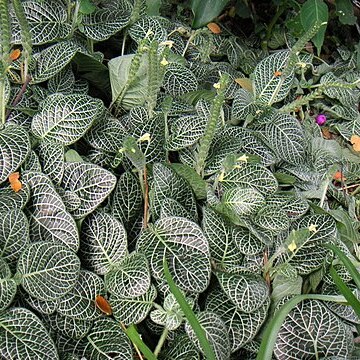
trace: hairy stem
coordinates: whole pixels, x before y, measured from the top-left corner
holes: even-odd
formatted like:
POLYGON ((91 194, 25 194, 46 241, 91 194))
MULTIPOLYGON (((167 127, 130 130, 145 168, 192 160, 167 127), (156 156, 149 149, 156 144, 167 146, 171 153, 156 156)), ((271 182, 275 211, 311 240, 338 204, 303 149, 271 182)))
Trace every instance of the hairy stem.
POLYGON ((154 355, 157 356, 160 352, 163 345, 164 344, 169 331, 165 326, 164 329, 162 333, 158 343, 154 351, 154 355))
POLYGON ((148 218, 149 200, 149 190, 147 178, 147 170, 146 165, 145 165, 143 173, 143 177, 144 193, 144 212, 143 227, 146 228, 147 228, 148 224, 148 218))
POLYGON ((2 76, 0 78, 0 105, 1 119, 1 123, 4 124, 5 124, 6 118, 6 111, 5 90, 5 78, 6 77, 2 76))

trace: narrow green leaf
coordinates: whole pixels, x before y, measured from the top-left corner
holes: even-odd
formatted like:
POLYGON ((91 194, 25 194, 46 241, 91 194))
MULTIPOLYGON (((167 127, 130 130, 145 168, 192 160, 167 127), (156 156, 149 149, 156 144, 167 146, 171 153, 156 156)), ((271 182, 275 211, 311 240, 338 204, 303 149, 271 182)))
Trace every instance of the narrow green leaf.
POLYGON ((194 331, 197 336, 204 353, 207 360, 216 360, 215 355, 206 337, 206 333, 199 323, 199 322, 194 313, 181 292, 176 286, 170 274, 166 259, 164 258, 163 264, 165 277, 171 291, 174 295, 186 317, 194 331))
POLYGON ((141 338, 134 325, 130 325, 125 331, 125 332, 132 342, 133 344, 137 346, 146 359, 151 360, 156 360, 157 358, 148 347, 141 339, 141 338))
POLYGON ((300 295, 296 296, 291 299, 286 303, 277 311, 275 316, 269 322, 264 332, 256 360, 272 360, 273 350, 277 337, 278 332, 282 324, 286 317, 289 313, 296 305, 302 301, 310 299, 317 300, 325 301, 329 301, 344 302, 345 299, 341 296, 322 295, 312 294, 306 295, 300 295))
POLYGON ((349 272, 352 277, 353 280, 359 289, 360 289, 360 275, 359 273, 351 261, 339 248, 332 244, 325 244, 325 248, 326 247, 332 250, 339 258, 343 263, 346 268, 349 272))
POLYGON ((333 267, 331 267, 330 270, 330 274, 336 285, 340 291, 347 300, 348 302, 352 307, 358 316, 360 317, 360 303, 358 299, 357 299, 349 288, 346 284, 341 278, 333 267))

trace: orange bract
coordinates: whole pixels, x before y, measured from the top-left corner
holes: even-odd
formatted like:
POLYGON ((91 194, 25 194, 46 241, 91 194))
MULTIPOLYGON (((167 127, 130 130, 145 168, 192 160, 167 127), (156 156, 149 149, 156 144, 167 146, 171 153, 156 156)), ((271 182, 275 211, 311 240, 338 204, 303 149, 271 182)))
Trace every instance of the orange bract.
POLYGON ((351 144, 353 145, 353 149, 356 151, 360 152, 360 136, 356 135, 352 135, 350 139, 351 144))
POLYGON ((210 31, 215 34, 219 34, 221 33, 221 29, 219 25, 213 22, 209 23, 208 22, 207 26, 210 31))
POLYGON ((345 181, 346 179, 341 171, 337 171, 333 176, 333 179, 336 181, 345 181))
POLYGON ((15 173, 10 174, 8 179, 11 187, 14 192, 19 192, 21 190, 22 186, 21 182, 19 180, 20 175, 19 172, 15 172, 15 173))
POLYGON ((109 303, 103 296, 99 295, 97 295, 95 301, 96 306, 104 313, 107 315, 112 315, 112 309, 109 303))
POLYGON ((18 59, 20 57, 21 53, 20 49, 15 49, 11 51, 10 55, 9 55, 11 60, 14 61, 18 59))

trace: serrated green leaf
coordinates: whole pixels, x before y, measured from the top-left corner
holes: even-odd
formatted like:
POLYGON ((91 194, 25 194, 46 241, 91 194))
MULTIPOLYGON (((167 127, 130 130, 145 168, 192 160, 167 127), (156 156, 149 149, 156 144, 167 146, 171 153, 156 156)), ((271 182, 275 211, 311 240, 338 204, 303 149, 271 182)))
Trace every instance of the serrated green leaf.
POLYGON ((79 276, 80 264, 79 258, 70 250, 62 245, 54 244, 50 242, 38 242, 30 244, 21 254, 17 266, 17 275, 20 279, 23 287, 29 294, 42 300, 56 300, 71 290, 74 286, 79 276))

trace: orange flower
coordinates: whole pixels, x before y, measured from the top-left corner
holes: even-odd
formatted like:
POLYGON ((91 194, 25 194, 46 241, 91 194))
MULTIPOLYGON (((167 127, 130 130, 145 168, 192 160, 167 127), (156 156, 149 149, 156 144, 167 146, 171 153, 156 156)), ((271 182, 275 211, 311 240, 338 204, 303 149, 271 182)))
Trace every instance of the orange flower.
POLYGON ((12 61, 14 61, 18 59, 21 55, 21 53, 20 49, 15 49, 13 50, 12 50, 9 56, 12 61))
POLYGON ((99 295, 97 295, 95 301, 96 306, 105 314, 108 315, 112 315, 112 309, 109 303, 103 296, 99 295))
POLYGON ((19 180, 20 175, 19 172, 15 172, 15 173, 10 174, 8 179, 11 187, 14 192, 19 192, 21 190, 22 186, 21 182, 19 180))
POLYGON ((274 74, 275 77, 278 77, 282 75, 282 72, 280 71, 275 71, 274 74))
POLYGON ((210 31, 215 34, 219 34, 221 33, 221 29, 219 25, 213 22, 209 23, 208 22, 207 26, 210 31))

